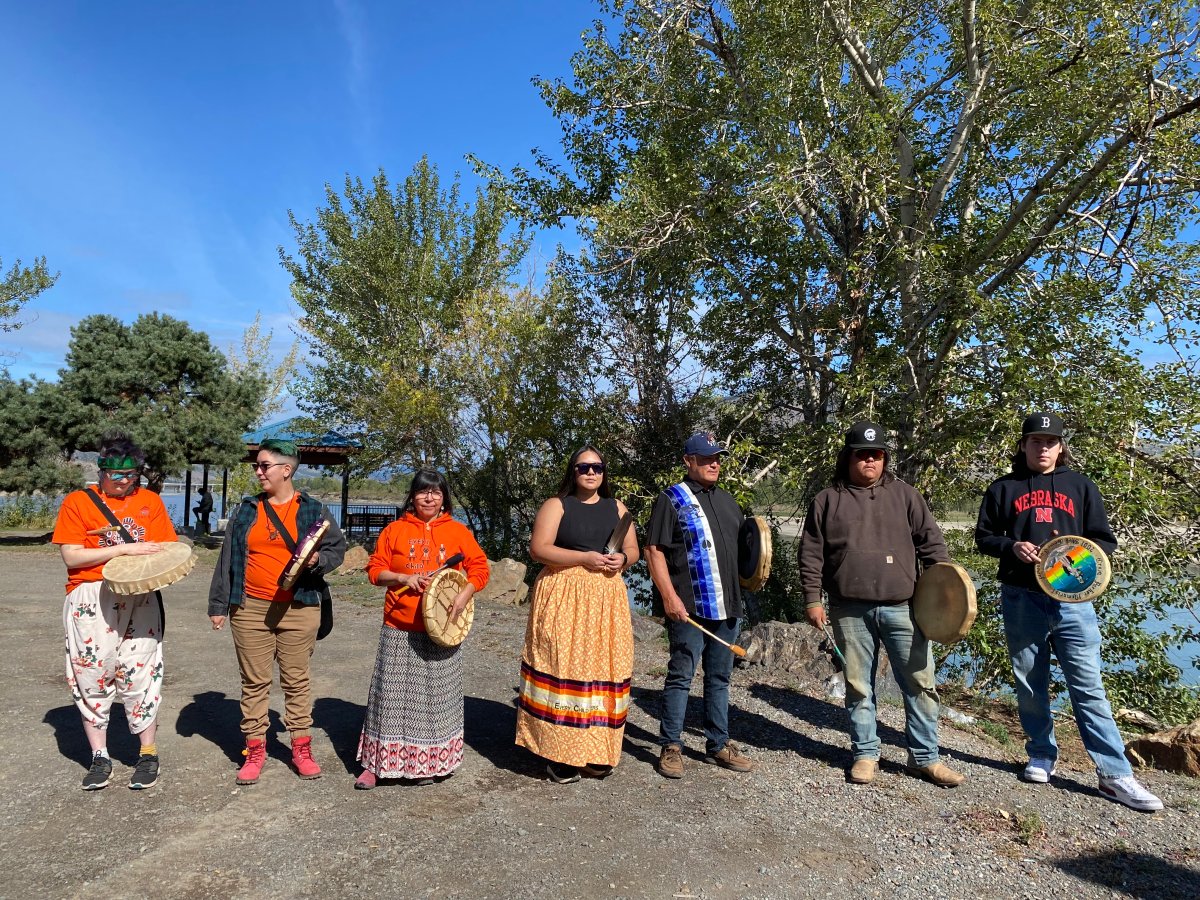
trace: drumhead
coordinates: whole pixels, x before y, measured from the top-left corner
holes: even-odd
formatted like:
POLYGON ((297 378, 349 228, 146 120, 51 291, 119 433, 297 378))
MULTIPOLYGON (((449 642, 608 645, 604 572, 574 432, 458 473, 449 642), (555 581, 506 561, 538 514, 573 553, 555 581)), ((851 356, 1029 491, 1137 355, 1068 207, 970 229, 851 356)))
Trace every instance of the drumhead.
POLYGON ((944 644, 953 644, 967 635, 976 617, 976 590, 968 572, 961 566, 952 562, 940 562, 928 567, 918 581, 913 601, 913 612, 916 623, 927 639, 944 644))
POLYGON ((1037 581, 1046 594, 1063 602, 1086 602, 1098 597, 1107 587, 1111 578, 1111 565, 1106 553, 1096 542, 1080 536, 1064 535, 1052 539, 1042 546, 1039 552, 1039 558, 1034 567, 1037 581))
POLYGON ((769 577, 772 558, 772 546, 771 533, 765 518, 761 516, 753 516, 745 519, 739 531, 738 540, 738 560, 739 580, 742 587, 750 591, 757 591, 765 584, 769 577))
POLYGON ((190 543, 180 542, 165 543, 161 551, 148 555, 118 556, 107 562, 102 571, 103 579, 112 592, 123 595, 143 594, 160 589, 181 580, 194 568, 198 556, 190 543))
POLYGON ((456 647, 465 639, 473 623, 474 597, 469 600, 462 614, 455 621, 449 617, 455 597, 468 583, 463 573, 455 569, 446 569, 434 576, 423 596, 421 604, 423 622, 430 639, 442 647, 456 647))

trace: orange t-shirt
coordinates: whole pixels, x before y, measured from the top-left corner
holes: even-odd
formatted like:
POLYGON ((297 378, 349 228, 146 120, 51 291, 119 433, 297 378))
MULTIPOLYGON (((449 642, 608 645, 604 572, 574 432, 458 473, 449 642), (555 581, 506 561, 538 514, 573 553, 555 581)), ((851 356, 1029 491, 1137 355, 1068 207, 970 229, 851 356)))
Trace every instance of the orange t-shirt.
MULTIPOLYGON (((101 498, 136 542, 175 542, 177 537, 161 497, 148 489, 138 488, 123 498, 110 497, 97 490, 101 498)), ((123 540, 119 533, 88 535, 87 531, 107 526, 109 522, 83 490, 69 493, 60 506, 52 539, 53 544, 81 546, 86 549, 95 549, 123 544, 123 540)), ((67 595, 83 583, 102 581, 104 562, 93 565, 68 569, 67 595)))
MULTIPOLYGON (((245 595, 258 599, 291 603, 294 596, 293 591, 278 587, 278 579, 292 558, 292 552, 263 507, 267 500, 260 500, 256 518, 247 535, 247 552, 244 591, 245 595)), ((274 511, 285 526, 293 540, 298 542, 297 523, 297 514, 299 506, 299 492, 285 504, 272 507, 274 511)))

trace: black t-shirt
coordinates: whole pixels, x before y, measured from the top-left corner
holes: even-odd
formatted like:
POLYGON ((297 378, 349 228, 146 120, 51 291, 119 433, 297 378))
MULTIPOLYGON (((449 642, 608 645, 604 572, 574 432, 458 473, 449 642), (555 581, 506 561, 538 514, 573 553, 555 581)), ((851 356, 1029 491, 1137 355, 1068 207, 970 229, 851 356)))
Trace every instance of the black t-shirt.
MULTIPOLYGON (((726 610, 731 618, 740 618, 743 613, 741 590, 738 574, 738 533, 744 519, 743 513, 732 496, 718 487, 706 488, 686 477, 682 483, 696 496, 710 525, 715 547, 726 610)), ((658 547, 664 555, 672 584, 690 614, 696 614, 693 586, 689 569, 686 546, 671 499, 664 492, 656 498, 647 527, 646 544, 658 547)), ((652 592, 655 611, 662 615, 662 598, 656 586, 652 592)))

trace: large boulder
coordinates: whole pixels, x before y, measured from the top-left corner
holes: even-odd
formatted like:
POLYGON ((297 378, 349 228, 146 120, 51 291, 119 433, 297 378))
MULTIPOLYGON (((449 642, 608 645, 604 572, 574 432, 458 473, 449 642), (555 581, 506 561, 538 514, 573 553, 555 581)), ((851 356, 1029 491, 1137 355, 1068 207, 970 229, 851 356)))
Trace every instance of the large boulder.
POLYGON ((763 670, 763 675, 774 673, 785 674, 801 688, 827 693, 830 687, 830 681, 838 679, 839 669, 832 655, 831 646, 821 632, 806 624, 792 624, 773 621, 759 624, 743 632, 737 643, 747 651, 739 665, 763 670))
POLYGON ((476 597, 481 600, 516 606, 526 602, 529 592, 529 587, 525 582, 527 566, 512 559, 506 558, 498 561, 489 561, 490 575, 488 584, 476 597))
POLYGON ((333 575, 346 575, 365 570, 369 561, 370 555, 366 549, 360 546, 354 546, 347 551, 341 565, 334 571, 333 575))
POLYGON ((1133 763, 1200 778, 1200 718, 1190 723, 1132 740, 1126 745, 1126 755, 1133 763))
POLYGON ((640 613, 635 610, 632 614, 632 629, 634 640, 638 642, 652 641, 662 639, 664 632, 664 626, 661 620, 640 613))

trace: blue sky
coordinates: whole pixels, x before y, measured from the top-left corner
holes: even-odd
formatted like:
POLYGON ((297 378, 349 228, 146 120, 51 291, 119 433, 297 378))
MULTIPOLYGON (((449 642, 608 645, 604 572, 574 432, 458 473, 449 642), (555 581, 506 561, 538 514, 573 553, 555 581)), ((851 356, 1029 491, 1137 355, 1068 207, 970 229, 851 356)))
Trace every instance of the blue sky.
MULTIPOLYGON (((529 79, 568 75, 570 57, 598 10, 589 0, 456 0, 439 4, 374 0, 258 0, 251 2, 31 2, 0 0, 0 101, 5 129, 0 144, 0 256, 5 267, 43 255, 61 279, 24 310, 22 330, 0 335, 0 363, 15 377, 57 378, 72 326, 89 313, 108 312, 127 321, 154 310, 186 320, 224 349, 236 343, 260 310, 279 350, 290 344, 294 310, 276 248, 292 244, 286 213, 312 219, 327 182, 339 188, 347 173, 367 179, 381 166, 395 182, 425 153, 448 179, 455 170, 474 183, 464 153, 504 167, 529 163, 532 147, 555 151, 560 131, 529 79)), ((554 237, 546 236, 537 251, 552 256, 554 237)))

